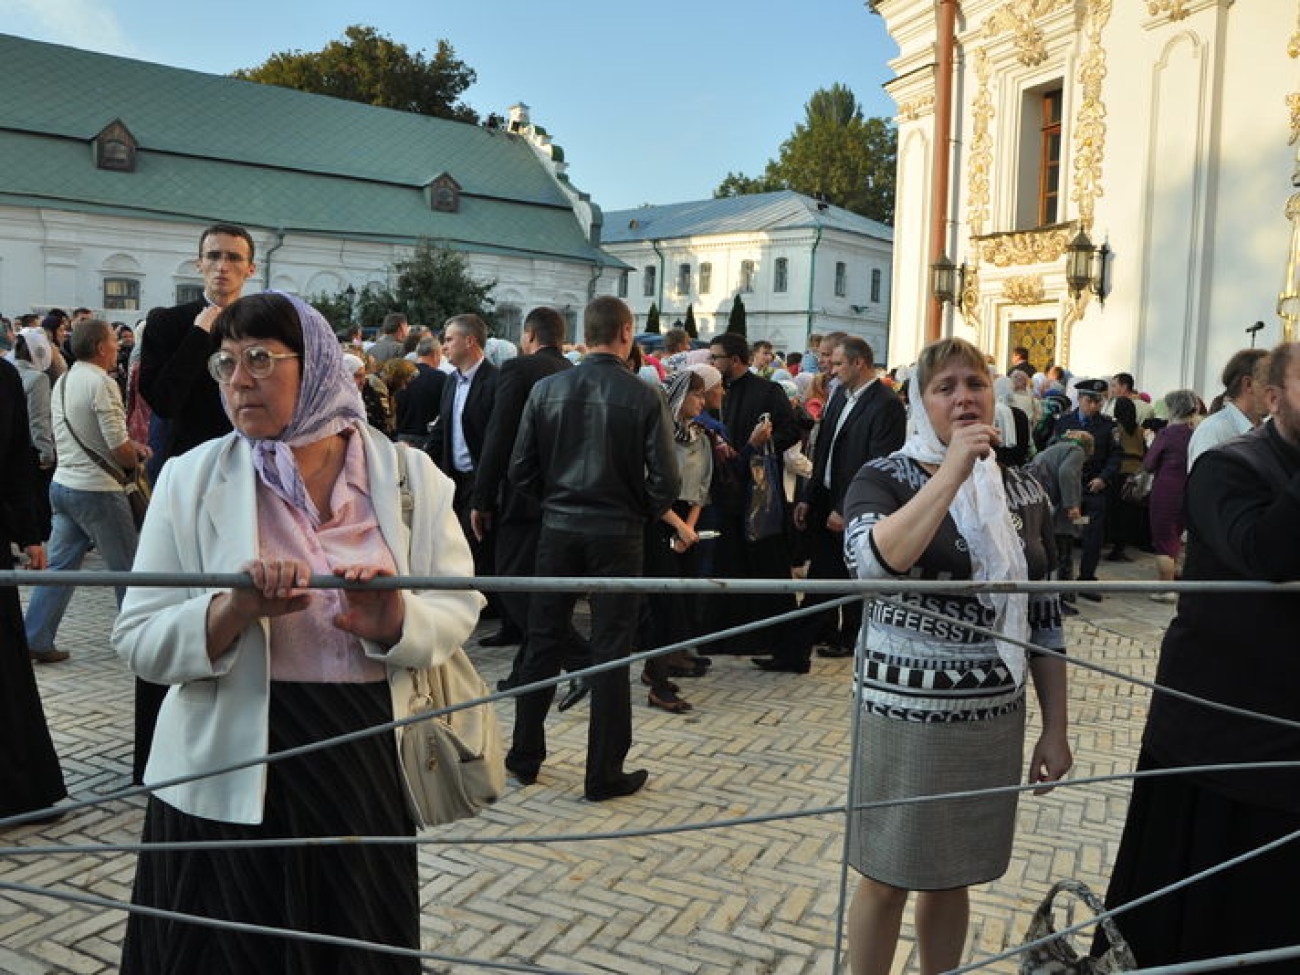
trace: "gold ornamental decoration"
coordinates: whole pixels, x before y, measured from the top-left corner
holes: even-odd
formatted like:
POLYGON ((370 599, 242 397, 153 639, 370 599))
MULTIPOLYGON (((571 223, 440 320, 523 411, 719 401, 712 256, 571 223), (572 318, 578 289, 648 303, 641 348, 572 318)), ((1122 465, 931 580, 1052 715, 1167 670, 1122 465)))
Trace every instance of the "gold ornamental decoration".
POLYGON ((1038 304, 1043 301, 1045 294, 1045 287, 1042 277, 1038 275, 1020 275, 1007 278, 1003 284, 1003 295, 1006 300, 1015 305, 1025 306, 1038 304))
POLYGON ((1013 267, 1056 262, 1063 256, 1070 241, 1079 229, 1073 222, 1042 230, 990 235, 979 240, 979 252, 983 258, 998 267, 1013 267))
POLYGON ((993 140, 990 132, 994 111, 990 88, 990 69, 988 53, 984 48, 976 52, 974 64, 977 81, 976 93, 971 108, 973 128, 969 157, 967 222, 972 239, 982 234, 989 216, 990 182, 993 140))
POLYGON ((1286 96, 1286 102, 1289 110, 1291 134, 1288 144, 1295 145, 1300 138, 1300 93, 1292 93, 1286 96))
POLYGON ((1073 137, 1075 148, 1071 199, 1077 204, 1080 223, 1085 231, 1092 230, 1096 198, 1103 196, 1102 173, 1106 136, 1106 107, 1102 97, 1103 84, 1106 74, 1106 52, 1102 44, 1102 34, 1112 12, 1112 0, 1088 0, 1087 20, 1088 49, 1080 65, 1078 76, 1082 91, 1081 104, 1076 116, 1073 137))
POLYGON ((919 118, 933 113, 935 104, 935 96, 932 92, 903 103, 899 108, 898 119, 905 121, 914 121, 919 118))
POLYGON ((968 267, 965 277, 959 304, 963 316, 968 325, 978 329, 981 323, 979 303, 980 294, 979 265, 976 263, 968 267))
POLYGON ((987 37, 994 39, 1007 34, 1012 34, 1018 60, 1025 66, 1032 67, 1042 63, 1048 57, 1043 32, 1036 20, 1051 12, 1069 6, 1074 0, 1011 0, 994 12, 985 23, 984 31, 987 37))
POLYGON ((1186 8, 1186 0, 1146 0, 1147 9, 1150 16, 1155 17, 1166 14, 1171 22, 1183 20, 1191 13, 1186 8))

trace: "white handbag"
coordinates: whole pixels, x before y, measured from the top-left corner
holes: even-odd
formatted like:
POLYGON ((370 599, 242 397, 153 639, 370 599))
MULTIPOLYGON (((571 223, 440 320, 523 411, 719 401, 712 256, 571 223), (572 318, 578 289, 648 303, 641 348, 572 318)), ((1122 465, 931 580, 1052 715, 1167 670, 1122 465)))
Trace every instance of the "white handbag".
MULTIPOLYGON (((506 781, 501 735, 494 706, 487 702, 402 726, 399 733, 399 755, 419 825, 429 827, 472 817, 503 794, 506 781)), ((488 697, 489 689, 462 648, 457 648, 445 663, 424 669, 408 669, 412 687, 408 711, 413 715, 436 712, 452 704, 488 697)), ((404 523, 410 531, 414 500, 408 486, 406 444, 395 444, 399 479, 399 502, 404 523)))
MULTIPOLYGON (((506 778, 499 725, 492 703, 465 708, 401 727, 400 757, 420 824, 426 828, 474 816, 504 793, 506 778)), ((454 703, 486 697, 491 693, 462 648, 456 650, 446 663, 425 669, 408 671, 413 682, 409 708, 412 715, 436 711, 454 703)))

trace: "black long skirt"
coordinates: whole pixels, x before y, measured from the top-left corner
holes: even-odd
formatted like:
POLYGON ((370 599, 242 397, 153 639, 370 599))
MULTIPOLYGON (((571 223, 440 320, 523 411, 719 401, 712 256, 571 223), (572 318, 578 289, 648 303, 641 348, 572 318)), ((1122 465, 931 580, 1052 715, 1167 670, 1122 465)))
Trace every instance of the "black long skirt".
MULTIPOLYGON (((141 853, 132 902, 178 912, 326 934, 410 948, 419 948, 418 864, 414 845, 333 847, 141 853)), ((151 797, 144 826, 145 843, 349 835, 414 835, 391 732, 269 765, 264 822, 258 826, 215 822, 186 814, 151 797)), ((404 975, 421 971, 420 960, 362 949, 343 948, 279 937, 240 933, 132 914, 128 922, 121 972, 131 975, 183 972, 192 975, 404 975)), ((274 752, 391 720, 388 683, 318 684, 272 682, 270 704, 270 750, 274 752)))
MULTIPOLYGON (((1117 926, 1131 946, 1138 964, 1144 968, 1293 945, 1297 940, 1297 911, 1293 885, 1300 872, 1300 841, 1295 841, 1116 917, 1117 926)), ((1107 908, 1115 907, 1300 829, 1300 814, 1243 803, 1207 789, 1185 775, 1136 779, 1119 851, 1106 898, 1107 908)), ((1251 975, 1296 972, 1296 960, 1250 967, 1251 975)), ((1139 758, 1139 770, 1162 767, 1144 751, 1139 758)), ((1105 944, 1099 935, 1097 948, 1105 944)))
MULTIPOLYGON (((18 590, 0 586, 0 816, 10 816, 47 808, 67 795, 58 758, 49 733, 26 639, 18 590)), ((0 542, 0 569, 9 570, 13 564, 8 542, 0 542)))

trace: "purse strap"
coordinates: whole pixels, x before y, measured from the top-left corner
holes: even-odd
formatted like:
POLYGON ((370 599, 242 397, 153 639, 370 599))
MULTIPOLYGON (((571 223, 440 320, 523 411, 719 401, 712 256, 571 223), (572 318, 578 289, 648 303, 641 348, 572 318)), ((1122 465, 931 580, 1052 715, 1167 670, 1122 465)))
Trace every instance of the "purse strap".
POLYGON ((122 486, 128 485, 131 479, 121 467, 107 461, 94 450, 85 444, 78 435, 69 416, 66 403, 66 390, 68 378, 71 374, 70 370, 64 376, 59 384, 60 392, 60 403, 63 414, 63 421, 74 441, 87 456, 122 486))

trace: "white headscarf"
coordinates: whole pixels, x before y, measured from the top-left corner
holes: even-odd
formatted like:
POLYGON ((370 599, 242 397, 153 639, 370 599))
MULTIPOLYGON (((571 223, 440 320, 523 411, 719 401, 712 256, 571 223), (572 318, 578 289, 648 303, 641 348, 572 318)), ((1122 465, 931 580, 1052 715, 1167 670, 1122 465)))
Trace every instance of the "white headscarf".
MULTIPOLYGON (((1027 580, 1027 565, 1021 539, 1013 524, 1000 467, 992 453, 978 462, 951 502, 950 513, 958 531, 967 543, 972 565, 972 579, 979 581, 1027 580)), ((910 410, 909 434, 904 446, 893 456, 906 456, 921 464, 939 465, 945 459, 948 447, 940 441, 919 395, 910 410)), ((994 630, 1023 641, 1029 638, 1028 594, 979 593, 979 603, 996 611, 994 630)), ((1024 682, 1026 667, 1025 650, 1000 638, 996 643, 999 657, 1008 668, 1018 688, 1024 682)))
MULTIPOLYGON (((31 366, 38 371, 44 372, 49 368, 52 362, 52 349, 47 335, 43 328, 38 327, 28 327, 18 330, 16 337, 22 337, 25 341, 31 366)), ((16 361, 16 356, 11 352, 7 357, 11 361, 16 361)))

